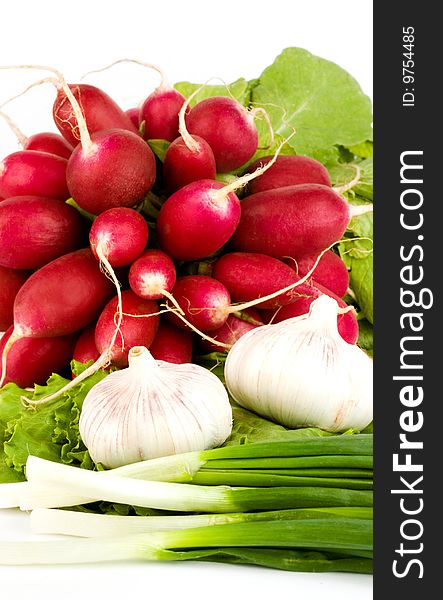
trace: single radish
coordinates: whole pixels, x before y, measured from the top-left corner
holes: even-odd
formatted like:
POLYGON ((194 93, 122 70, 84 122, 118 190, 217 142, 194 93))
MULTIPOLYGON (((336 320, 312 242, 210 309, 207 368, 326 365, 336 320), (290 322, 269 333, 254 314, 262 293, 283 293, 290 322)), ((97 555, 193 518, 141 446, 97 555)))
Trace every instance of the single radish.
POLYGON ((30 272, 16 270, 1 266, 0 267, 0 332, 6 331, 13 323, 13 307, 15 298, 19 290, 26 280, 30 275, 30 272))
MULTIPOLYGON (((233 301, 238 302, 247 302, 271 294, 300 280, 300 278, 291 267, 277 259, 263 254, 254 253, 233 252, 224 255, 213 264, 212 271, 212 277, 221 282, 228 290, 233 301)), ((311 293, 311 287, 305 283, 272 299, 256 305, 261 308, 272 308, 292 303, 298 296, 311 293)))
MULTIPOLYGON (((279 156, 274 165, 264 174, 260 177, 252 181, 248 186, 248 194, 253 194, 264 191, 299 184, 310 184, 312 183, 325 185, 331 187, 331 182, 328 170, 322 163, 310 157, 298 155, 291 155, 287 156, 279 156)), ((248 166, 247 172, 252 172, 257 168, 264 165, 272 159, 272 156, 266 156, 255 161, 248 166)))
POLYGON ((67 185, 66 179, 67 159, 45 152, 30 150, 21 150, 13 153, 4 158, 0 163, 0 195, 6 198, 15 196, 30 195, 48 197, 66 201, 70 195, 67 185))
MULTIPOLYGON (((199 275, 191 275, 179 277, 172 291, 175 300, 183 311, 185 319, 189 323, 202 332, 208 332, 219 328, 225 323, 229 315, 231 298, 228 290, 222 283, 211 277, 199 275)), ((174 312, 170 311, 165 316, 175 325, 183 329, 188 329, 187 323, 174 312)))
POLYGON ((278 258, 303 256, 321 251, 340 239, 345 231, 351 217, 350 206, 345 199, 330 187, 317 184, 304 184, 269 190, 248 196, 242 201, 240 222, 232 239, 232 245, 236 250, 261 253, 278 258))
POLYGON ((92 323, 85 328, 80 335, 77 340, 73 351, 72 358, 74 360, 81 363, 86 363, 91 360, 94 361, 100 356, 95 343, 95 331, 96 323, 92 323))
POLYGON ((192 362, 193 344, 193 339, 191 334, 174 326, 166 321, 161 320, 155 337, 149 349, 151 354, 155 359, 178 364, 188 363, 192 362))
MULTIPOLYGON (((285 320, 308 313, 312 302, 321 295, 325 294, 335 299, 341 309, 349 306, 337 295, 320 284, 316 283, 311 294, 297 299, 291 304, 283 307, 279 310, 277 310, 272 321, 274 323, 278 323, 285 320)), ((349 343, 354 345, 357 341, 359 332, 358 323, 354 309, 344 313, 338 314, 337 319, 338 330, 342 338, 349 343)))
POLYGON ((179 129, 180 135, 171 143, 166 152, 163 163, 163 177, 166 189, 170 194, 192 182, 204 179, 215 179, 217 174, 214 154, 210 146, 202 137, 189 134, 186 127, 185 120, 185 115, 191 100, 200 89, 199 87, 194 93, 190 95, 180 110, 179 117, 179 129))
POLYGON ((60 135, 52 132, 41 132, 28 137, 24 145, 24 150, 31 150, 49 153, 63 158, 68 159, 72 153, 73 149, 72 145, 60 135))
MULTIPOLYGON (((3 384, 12 382, 23 388, 32 386, 35 384, 44 385, 52 373, 57 373, 63 370, 69 363, 77 336, 73 334, 59 337, 23 338, 16 341, 7 356, 5 376, 0 365, 0 374, 3 384)), ((2 353, 13 332, 12 325, 0 340, 0 353, 2 353)))
POLYGON ((179 112, 186 99, 182 94, 173 88, 165 87, 161 85, 145 99, 140 109, 140 124, 144 123, 144 132, 143 136, 145 140, 154 139, 162 139, 172 142, 179 134, 179 112))
POLYGON ((24 150, 31 150, 49 153, 67 159, 72 152, 73 148, 61 135, 51 132, 41 132, 28 137, 26 136, 11 118, 0 109, 0 115, 7 123, 16 136, 18 141, 24 150))
MULTIPOLYGON (((3 351, 2 364, 5 365, 9 351, 17 340, 26 337, 38 338, 43 337, 56 337, 70 334, 83 328, 96 318, 101 309, 112 293, 112 284, 100 271, 99 266, 89 248, 76 251, 57 258, 41 268, 31 275, 19 290, 14 303, 14 330, 3 351)), ((0 381, 0 388, 4 382, 0 381)))
POLYGON ((114 129, 99 132, 89 136, 87 130, 83 130, 82 143, 75 148, 68 162, 67 171, 67 181, 69 190, 73 198, 81 208, 95 215, 99 214, 110 208, 121 207, 131 207, 139 203, 150 190, 155 182, 156 172, 156 166, 154 154, 146 143, 137 134, 119 129, 114 129))
POLYGON ((200 341, 200 346, 204 352, 226 352, 226 345, 231 346, 243 335, 252 329, 262 325, 263 323, 260 313, 254 309, 248 309, 240 313, 236 313, 229 315, 225 323, 219 328, 211 332, 211 336, 223 344, 223 346, 218 345, 213 342, 204 339, 200 341))
MULTIPOLYGON (((94 86, 86 84, 70 84, 69 89, 81 108, 81 112, 85 121, 88 131, 92 134, 105 130, 116 128, 126 130, 134 133, 138 133, 138 127, 134 126, 130 118, 116 103, 111 97, 102 90, 94 86)), ((73 109, 71 101, 65 89, 59 88, 53 108, 53 117, 56 125, 63 137, 74 147, 81 141, 81 133, 77 115, 73 109)))
POLYGON ((33 196, 19 196, 3 201, 0 206, 0 265, 14 269, 37 269, 57 258, 81 247, 84 241, 84 222, 76 209, 56 199, 33 196))
POLYGON ((130 208, 119 207, 106 210, 95 219, 90 229, 89 238, 92 251, 97 259, 103 261, 104 257, 114 268, 130 264, 141 255, 147 243, 149 234, 148 224, 141 214, 130 208))
POLYGON ((140 108, 138 107, 134 107, 125 111, 125 112, 130 119, 133 124, 137 129, 138 131, 139 127, 140 121, 139 115, 140 117, 140 108))
POLYGON ((222 248, 227 241, 231 238, 239 223, 241 209, 239 200, 234 191, 256 178, 270 168, 278 156, 285 141, 277 150, 272 160, 265 166, 226 185, 220 182, 207 179, 193 182, 180 189, 170 196, 162 206, 156 222, 157 231, 161 248, 171 257, 178 260, 195 260, 207 257, 222 248))
POLYGON ((227 172, 237 169, 251 159, 258 147, 258 134, 254 119, 254 113, 249 111, 235 99, 224 97, 211 97, 198 102, 189 112, 186 118, 187 129, 192 134, 205 139, 212 149, 215 157, 218 172, 227 172))
POLYGON ((129 271, 129 284, 133 292, 142 298, 152 300, 157 300, 165 296, 173 300, 171 293, 176 281, 176 271, 174 263, 170 257, 159 249, 148 249, 136 260, 132 264, 129 271))
POLYGON ((122 298, 123 318, 116 336, 115 318, 118 301, 117 297, 112 298, 105 307, 98 319, 95 330, 95 338, 96 346, 101 355, 107 355, 107 360, 118 367, 124 367, 128 365, 128 354, 131 347, 141 345, 149 348, 156 335, 159 323, 158 306, 156 302, 142 299, 130 290, 122 291, 122 298))
MULTIPOLYGON (((349 286, 349 273, 345 264, 341 258, 332 250, 328 250, 321 258, 312 274, 314 285, 318 283, 329 289, 341 298, 345 295, 349 286)), ((301 276, 305 275, 312 267, 315 261, 317 256, 314 254, 300 257, 296 259, 285 259, 285 262, 301 276)))

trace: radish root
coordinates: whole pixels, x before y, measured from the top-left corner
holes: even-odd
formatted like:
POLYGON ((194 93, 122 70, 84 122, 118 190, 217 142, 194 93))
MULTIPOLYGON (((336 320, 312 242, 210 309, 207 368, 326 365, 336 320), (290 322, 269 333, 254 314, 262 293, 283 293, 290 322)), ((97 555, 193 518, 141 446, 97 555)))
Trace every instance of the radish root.
POLYGON ((169 83, 165 73, 160 67, 156 65, 151 63, 147 63, 136 59, 122 58, 102 68, 94 70, 89 71, 80 78, 81 80, 85 79, 89 75, 98 73, 103 72, 109 69, 118 64, 125 63, 130 63, 140 65, 156 71, 161 76, 161 81, 157 89, 169 89, 172 87, 169 83))
POLYGON ((17 138, 19 143, 23 147, 25 146, 28 140, 28 139, 12 119, 12 118, 1 110, 0 111, 0 115, 6 122, 9 126, 10 128, 17 138))

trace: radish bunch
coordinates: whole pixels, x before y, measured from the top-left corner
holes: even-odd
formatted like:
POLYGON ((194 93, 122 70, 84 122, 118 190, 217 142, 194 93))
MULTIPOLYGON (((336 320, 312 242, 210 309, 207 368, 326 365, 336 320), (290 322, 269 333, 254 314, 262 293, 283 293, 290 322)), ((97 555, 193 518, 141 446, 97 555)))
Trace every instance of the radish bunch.
MULTIPOLYGON (((53 371, 65 372, 72 358, 84 362, 93 361, 92 370, 111 364, 118 369, 127 366, 129 349, 134 346, 151 347, 154 358, 172 362, 192 362, 194 357, 212 351, 226 352, 245 333, 271 320, 277 322, 307 312, 314 299, 323 294, 337 298, 342 307, 349 284, 347 268, 331 247, 343 236, 352 215, 348 204, 332 187, 327 169, 310 157, 271 155, 254 160, 260 143, 254 113, 232 98, 213 96, 190 106, 190 99, 163 83, 137 107, 125 111, 102 90, 92 85, 66 83, 61 74, 51 69, 57 77, 57 92, 52 111, 55 124, 61 135, 45 131, 20 140, 23 148, 0 161, 0 329, 5 332, 1 345, 0 386, 12 381, 24 387, 44 382, 53 371), (163 162, 155 157, 148 142, 153 139, 170 141, 163 162), (244 174, 225 185, 218 176, 233 171, 244 174), (246 185, 241 200, 238 191, 246 185)), ((348 343, 355 344, 359 331, 353 310, 338 316, 340 333, 348 343)))

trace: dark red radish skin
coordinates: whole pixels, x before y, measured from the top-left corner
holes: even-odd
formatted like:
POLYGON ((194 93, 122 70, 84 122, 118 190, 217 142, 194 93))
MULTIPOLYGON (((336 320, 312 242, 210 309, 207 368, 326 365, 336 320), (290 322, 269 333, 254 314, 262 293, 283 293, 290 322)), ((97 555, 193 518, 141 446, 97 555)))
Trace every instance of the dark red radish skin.
POLYGON ((99 264, 88 247, 62 256, 52 261, 32 274, 18 292, 14 305, 15 334, 19 337, 55 337, 69 334, 82 329, 96 318, 114 291, 113 285, 100 270, 99 264))
POLYGON ((70 195, 66 181, 67 159, 45 152, 30 150, 22 150, 9 155, 0 162, 0 196, 7 198, 26 195, 49 197, 65 201, 70 195))
MULTIPOLYGON (((257 310, 251 309, 246 309, 241 315, 251 320, 245 320, 245 318, 240 318, 234 314, 229 315, 227 321, 219 328, 211 332, 211 338, 218 340, 223 344, 231 346, 247 332, 263 324, 261 316, 257 310)), ((200 346, 204 352, 227 352, 226 346, 220 346, 202 338, 200 341, 200 346)))
POLYGON ((72 359, 81 363, 86 363, 91 360, 95 362, 98 359, 99 355, 95 342, 95 331, 96 323, 92 323, 83 330, 77 340, 72 355, 72 359))
POLYGON ((100 253, 104 254, 109 263, 114 267, 126 266, 136 260, 142 253, 148 241, 149 233, 148 224, 141 214, 130 208, 118 207, 103 212, 95 219, 91 227, 89 237, 90 245, 95 257, 100 260, 100 253))
POLYGON ((331 188, 317 184, 306 184, 275 189, 251 195, 243 199, 241 207, 241 220, 231 240, 233 249, 241 251, 263 253, 277 258, 294 257, 321 252, 339 240, 345 231, 350 219, 350 210, 347 201, 331 188))
MULTIPOLYGON (((85 84, 70 84, 69 88, 78 102, 86 121, 87 128, 90 134, 105 130, 116 128, 126 130, 134 133, 138 133, 138 127, 134 126, 130 118, 116 103, 111 97, 102 90, 94 86, 85 84)), ((61 134, 73 147, 77 146, 80 140, 80 134, 76 118, 70 102, 64 91, 60 89, 53 106, 53 115, 54 121, 61 134)))
POLYGON ((73 151, 73 146, 60 135, 52 132, 43 132, 32 135, 28 138, 24 146, 24 150, 31 150, 49 153, 63 158, 68 159, 73 151))
MULTIPOLYGON (((321 257, 311 276, 315 286, 317 283, 329 289, 341 298, 346 294, 349 286, 349 273, 345 264, 339 256, 331 250, 327 250, 321 257)), ((314 254, 294 259, 284 260, 291 267, 302 277, 311 270, 319 254, 314 254)))
POLYGON ((115 331, 115 316, 117 312, 117 297, 112 298, 105 307, 98 319, 95 330, 95 342, 100 355, 109 350, 109 357, 113 365, 120 367, 128 366, 128 352, 134 346, 143 346, 149 348, 155 337, 159 324, 159 309, 156 302, 142 299, 130 290, 122 291, 122 301, 123 317, 114 344, 110 347, 115 331), (145 315, 143 316, 129 316, 127 315, 145 315))
POLYGON ((140 108, 139 119, 140 124, 144 122, 144 132, 143 136, 145 140, 156 139, 162 139, 172 142, 179 134, 179 112, 186 99, 181 93, 172 88, 164 88, 160 87, 147 97, 140 108))
MULTIPOLYGON (((176 284, 172 290, 172 294, 184 313, 184 317, 195 327, 202 332, 211 331, 220 327, 225 323, 228 317, 230 309, 230 296, 229 292, 223 284, 211 277, 198 275, 191 275, 178 278, 176 284)), ((188 325, 172 312, 167 312, 166 316, 170 322, 179 327, 188 330, 188 325)), ((168 305, 172 308, 174 308, 169 301, 168 305)))
MULTIPOLYGON (((14 343, 8 354, 6 364, 6 372, 3 384, 12 382, 23 388, 30 387, 35 384, 44 385, 52 373, 59 373, 69 364, 77 336, 72 334, 66 336, 42 338, 21 338, 14 343)), ((13 331, 12 325, 0 340, 0 354, 2 354, 5 346, 13 331)), ((3 378, 2 367, 0 363, 0 378, 3 378)))
MULTIPOLYGON (((253 194, 272 189, 301 184, 319 184, 331 187, 331 182, 328 170, 322 163, 310 157, 297 155, 297 156, 289 155, 291 156, 279 156, 274 164, 264 173, 259 177, 255 179, 248 184, 248 194, 253 194)), ((272 160, 273 156, 266 156, 255 161, 248 166, 247 173, 253 173, 257 168, 262 167, 272 160)))
POLYGON ((130 119, 134 126, 135 127, 139 130, 140 114, 140 110, 138 107, 134 107, 125 111, 126 114, 130 119))
POLYGON ((156 165, 154 155, 149 147, 140 136, 129 131, 113 129, 96 133, 91 136, 92 148, 85 150, 79 144, 74 150, 69 160, 66 173, 68 186, 70 193, 79 206, 84 210, 93 214, 98 215, 108 209, 118 207, 132 207, 141 201, 150 190, 155 182, 156 172, 156 165))
POLYGON ((193 339, 191 334, 161 319, 157 333, 149 349, 153 357, 157 360, 178 364, 188 363, 192 362, 193 346, 193 339))
POLYGON ((13 323, 13 307, 15 298, 19 290, 26 280, 30 275, 30 273, 26 271, 22 271, 11 269, 6 267, 0 266, 0 332, 6 331, 13 323))
POLYGON ((251 159, 258 147, 258 134, 253 115, 247 109, 234 99, 226 97, 211 97, 198 102, 189 112, 186 118, 186 125, 189 133, 203 137, 212 149, 215 157, 218 172, 224 173, 237 169, 251 159))
POLYGON ((204 179, 209 179, 214 180, 217 174, 214 154, 210 146, 203 138, 193 135, 192 138, 197 145, 196 149, 192 150, 187 146, 184 140, 181 136, 175 139, 168 148, 165 155, 163 165, 163 177, 165 186, 168 193, 172 193, 193 182, 204 179))
MULTIPOLYGON (((100 356, 95 344, 95 325, 97 324, 93 323, 84 329, 78 338, 73 351, 72 359, 83 364, 87 363, 91 361, 95 362, 100 356)), ((77 377, 73 372, 72 374, 72 380, 77 377)))
POLYGON ((239 200, 235 193, 231 192, 226 195, 216 193, 224 187, 222 182, 207 180, 202 180, 191 183, 172 194, 161 207, 156 226, 161 248, 174 259, 181 260, 195 260, 207 257, 222 248, 225 243, 231 238, 240 220, 241 209, 239 200))
MULTIPOLYGON (((212 266, 212 276, 226 286, 234 302, 248 302, 273 293, 295 283, 301 279, 289 266, 277 259, 263 254, 235 252, 223 255, 212 266)), ((311 286, 303 282, 289 291, 256 305, 261 308, 272 308, 289 304, 300 296, 311 292, 311 286)))
POLYGON ((176 271, 174 263, 170 257, 160 250, 154 249, 148 249, 138 259, 134 261, 129 270, 129 284, 133 292, 143 299, 156 300, 162 298, 166 292, 171 292, 176 282, 176 271))
MULTIPOLYGON (((275 313, 272 323, 278 323, 287 319, 305 314, 307 314, 312 303, 316 298, 323 294, 330 296, 336 300, 340 308, 346 308, 347 304, 338 296, 320 284, 315 285, 312 295, 299 298, 293 303, 283 307, 275 313)), ((338 330, 342 338, 350 344, 356 344, 359 332, 358 323, 354 309, 343 314, 337 315, 337 322, 338 330)))
POLYGON ((84 243, 84 223, 78 211, 72 207, 55 199, 32 196, 21 196, 5 200, 0 206, 0 265, 15 269, 37 269, 57 258, 81 247, 84 243))

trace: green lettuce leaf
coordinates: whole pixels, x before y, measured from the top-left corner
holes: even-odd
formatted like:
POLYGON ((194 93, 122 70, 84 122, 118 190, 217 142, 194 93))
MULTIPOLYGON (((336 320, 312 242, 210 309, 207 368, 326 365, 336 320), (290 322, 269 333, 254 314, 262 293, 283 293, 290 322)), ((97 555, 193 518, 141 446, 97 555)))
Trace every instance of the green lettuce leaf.
POLYGON ((373 356, 373 327, 369 321, 365 319, 360 319, 358 325, 359 323, 359 335, 357 343, 359 347, 366 351, 370 356, 373 356))
POLYGON ((347 234, 348 240, 339 244, 339 253, 350 271, 350 287, 354 293, 355 297, 364 317, 372 324, 373 318, 373 213, 369 212, 361 215, 352 219, 348 227, 347 234))
MULTIPOLYGON (((198 102, 204 99, 215 96, 232 97, 236 99, 243 105, 248 106, 250 101, 250 91, 252 86, 243 78, 241 78, 232 83, 224 85, 205 85, 199 93, 191 100, 190 105, 192 107, 198 102)), ((202 85, 188 82, 179 82, 174 85, 175 88, 187 98, 202 85)))
POLYGON ((336 64, 314 55, 301 48, 286 48, 260 76, 258 85, 252 90, 252 102, 254 106, 263 106, 270 116, 275 132, 287 138, 295 129, 296 134, 289 142, 296 153, 314 155, 316 151, 325 150, 339 144, 347 147, 363 143, 372 137, 372 118, 371 101, 362 91, 359 85, 352 76, 336 64))

